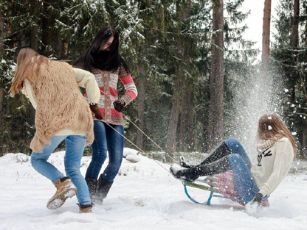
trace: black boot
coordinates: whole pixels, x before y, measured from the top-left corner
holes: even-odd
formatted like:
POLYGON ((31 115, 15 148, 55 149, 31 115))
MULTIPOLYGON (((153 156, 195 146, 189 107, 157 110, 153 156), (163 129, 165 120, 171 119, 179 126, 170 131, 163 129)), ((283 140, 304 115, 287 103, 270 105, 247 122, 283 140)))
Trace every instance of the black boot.
POLYGON ((185 169, 179 169, 175 167, 171 166, 170 169, 171 174, 178 179, 189 180, 187 181, 192 181, 196 180, 199 176, 198 174, 194 173, 194 171, 192 171, 192 167, 188 168, 189 169, 183 168, 185 169))
POLYGON ((101 175, 98 180, 98 183, 96 191, 96 198, 95 196, 96 201, 100 202, 101 204, 103 201, 103 199, 105 199, 113 183, 114 182, 109 182, 105 180, 101 175))
POLYGON ((186 169, 182 169, 178 170, 172 167, 170 169, 171 173, 177 178, 192 181, 196 180, 198 177, 203 176, 213 175, 225 172, 231 169, 229 161, 227 156, 224 157, 218 160, 208 164, 201 164, 197 166, 186 169))
POLYGON ((88 186, 92 202, 95 199, 97 187, 97 181, 96 179, 87 177, 88 178, 85 178, 86 181, 88 186))
POLYGON ((222 142, 214 151, 209 154, 209 156, 200 164, 206 164, 211 163, 228 155, 232 153, 231 152, 227 145, 226 146, 225 142, 222 142))
POLYGON ((190 168, 193 166, 191 165, 186 163, 184 157, 182 156, 180 156, 180 166, 181 166, 185 168, 190 168))

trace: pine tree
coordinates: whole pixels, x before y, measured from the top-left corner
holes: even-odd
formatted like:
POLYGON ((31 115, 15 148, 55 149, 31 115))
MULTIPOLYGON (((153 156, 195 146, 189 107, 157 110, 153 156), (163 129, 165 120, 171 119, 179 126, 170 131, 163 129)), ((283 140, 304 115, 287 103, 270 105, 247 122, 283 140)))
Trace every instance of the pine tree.
POLYGON ((307 18, 306 16, 307 0, 301 0, 299 9, 303 9, 298 16, 297 1, 287 1, 283 0, 280 4, 278 12, 278 16, 276 25, 277 33, 275 36, 275 40, 274 49, 272 53, 275 62, 282 69, 280 71, 284 78, 285 85, 283 107, 286 119, 290 126, 290 127, 294 134, 297 134, 297 138, 299 142, 299 148, 306 158, 307 121, 306 117, 307 117, 306 107, 307 103, 307 93, 306 88, 307 77, 306 70, 307 44, 305 39, 306 35, 306 30, 307 18), (298 35, 296 31, 297 24, 297 16, 299 20, 298 35))

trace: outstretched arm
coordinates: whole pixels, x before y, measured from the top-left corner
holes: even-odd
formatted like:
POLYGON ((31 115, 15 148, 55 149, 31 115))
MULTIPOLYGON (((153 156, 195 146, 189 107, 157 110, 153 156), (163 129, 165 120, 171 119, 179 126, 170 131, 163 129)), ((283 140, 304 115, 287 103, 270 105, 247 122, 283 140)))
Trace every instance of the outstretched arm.
POLYGON ((100 96, 100 91, 94 75, 88 71, 77 68, 73 68, 73 69, 75 73, 75 77, 77 82, 80 87, 85 88, 89 103, 92 104, 96 104, 99 102, 100 96))

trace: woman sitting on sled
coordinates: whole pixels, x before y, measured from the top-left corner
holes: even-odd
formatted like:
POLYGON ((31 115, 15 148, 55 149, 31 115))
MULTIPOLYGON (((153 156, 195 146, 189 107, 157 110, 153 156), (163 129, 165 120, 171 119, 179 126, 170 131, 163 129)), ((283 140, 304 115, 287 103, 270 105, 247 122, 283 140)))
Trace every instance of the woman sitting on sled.
POLYGON ((265 205, 267 199, 285 177, 289 170, 293 161, 296 150, 296 143, 288 128, 277 114, 266 114, 259 119, 258 126, 258 141, 257 148, 258 154, 256 163, 252 165, 242 145, 235 139, 231 138, 224 141, 202 162, 199 165, 191 166, 181 161, 181 167, 171 166, 170 170, 173 175, 177 178, 190 181, 194 181, 201 176, 213 176, 207 178, 207 181, 214 179, 213 183, 209 181, 215 189, 227 197, 245 206, 249 202, 265 205))

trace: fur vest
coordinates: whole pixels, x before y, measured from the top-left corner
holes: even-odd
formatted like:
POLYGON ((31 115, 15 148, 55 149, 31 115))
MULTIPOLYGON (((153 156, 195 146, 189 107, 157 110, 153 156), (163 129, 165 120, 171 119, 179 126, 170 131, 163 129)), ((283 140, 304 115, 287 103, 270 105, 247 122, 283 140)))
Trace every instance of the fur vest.
POLYGON ((30 76, 29 80, 33 88, 33 91, 37 102, 37 106, 35 116, 35 122, 36 132, 31 142, 30 147, 33 151, 38 152, 42 150, 45 145, 49 144, 52 137, 58 132, 65 129, 68 129, 78 133, 86 133, 88 145, 92 143, 94 138, 93 131, 93 123, 92 114, 86 100, 82 95, 75 79, 72 66, 64 62, 56 61, 50 61, 39 67, 37 77, 30 76))

